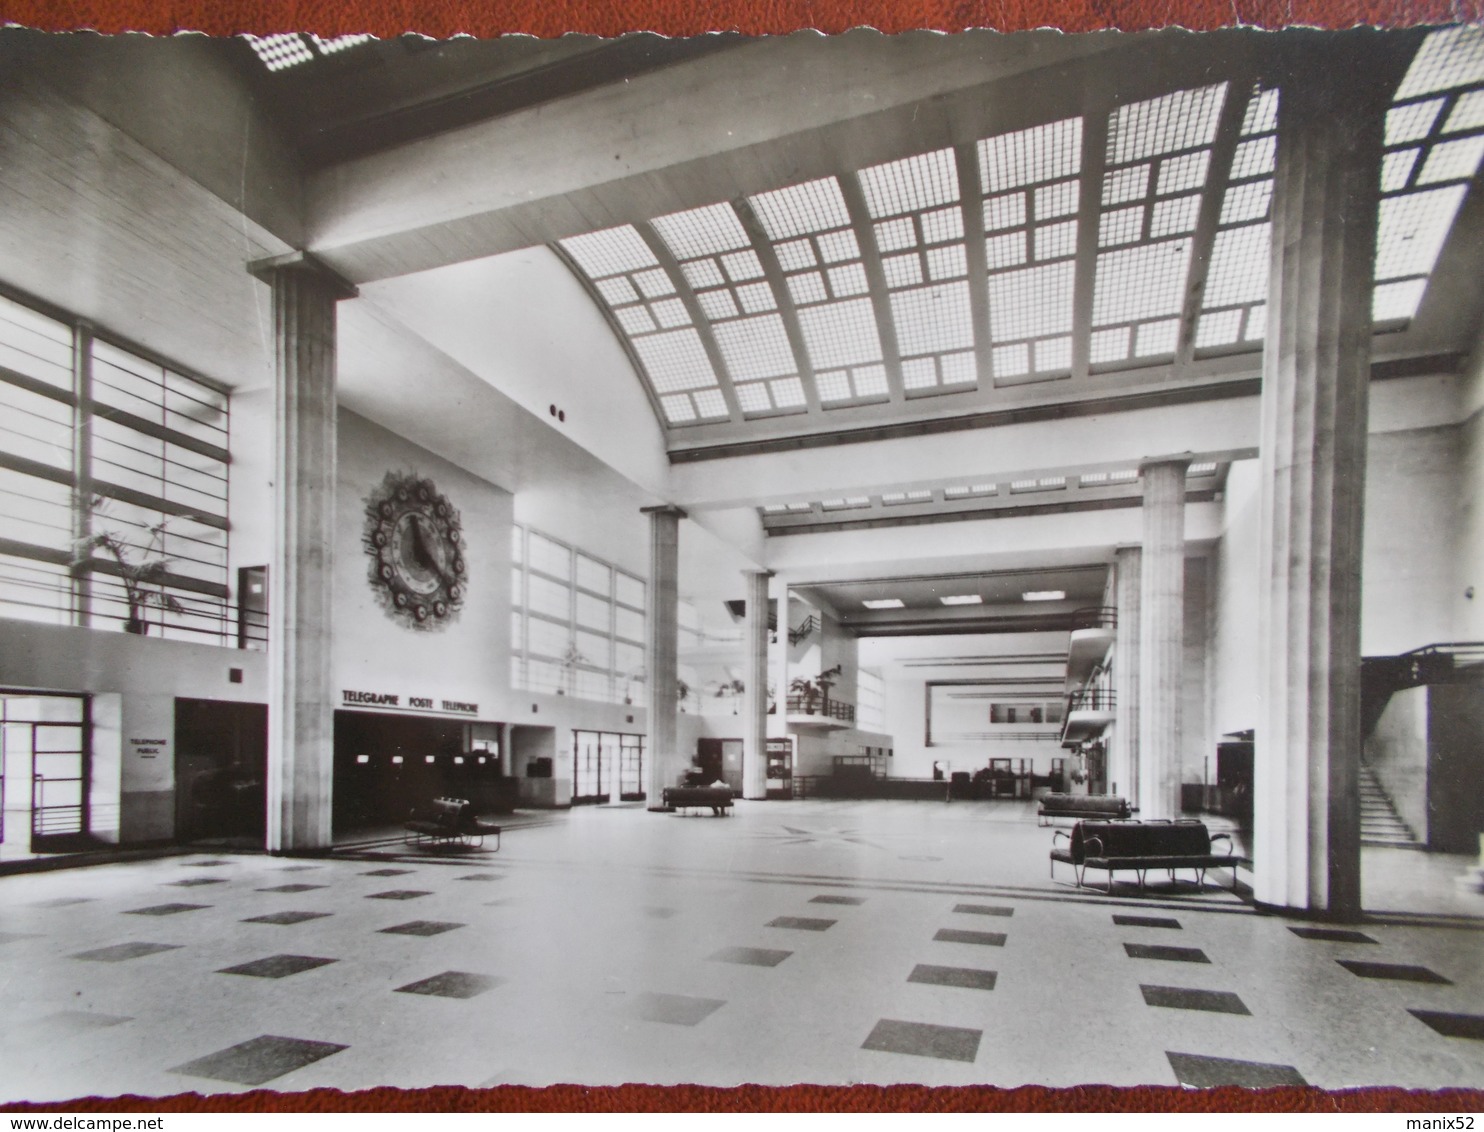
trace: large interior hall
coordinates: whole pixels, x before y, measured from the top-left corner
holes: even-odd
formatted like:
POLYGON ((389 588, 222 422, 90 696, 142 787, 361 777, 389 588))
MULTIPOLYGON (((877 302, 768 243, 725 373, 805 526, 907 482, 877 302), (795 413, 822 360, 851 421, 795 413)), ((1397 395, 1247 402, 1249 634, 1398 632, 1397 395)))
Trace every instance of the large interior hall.
POLYGON ((386 1085, 850 1083, 1481 1087, 1484 1077, 1484 271, 1484 27, 1395 30, 1060 33, 461 39, 52 35, 0 28, 0 1103, 386 1085))

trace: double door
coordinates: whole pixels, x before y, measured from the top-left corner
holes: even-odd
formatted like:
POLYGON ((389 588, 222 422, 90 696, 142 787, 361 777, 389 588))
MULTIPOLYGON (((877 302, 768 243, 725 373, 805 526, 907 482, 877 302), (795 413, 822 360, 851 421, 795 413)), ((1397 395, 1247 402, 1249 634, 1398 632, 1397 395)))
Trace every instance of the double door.
POLYGON ((643 771, 644 739, 643 735, 582 730, 574 730, 573 735, 573 805, 609 802, 615 783, 621 800, 644 800, 643 771))

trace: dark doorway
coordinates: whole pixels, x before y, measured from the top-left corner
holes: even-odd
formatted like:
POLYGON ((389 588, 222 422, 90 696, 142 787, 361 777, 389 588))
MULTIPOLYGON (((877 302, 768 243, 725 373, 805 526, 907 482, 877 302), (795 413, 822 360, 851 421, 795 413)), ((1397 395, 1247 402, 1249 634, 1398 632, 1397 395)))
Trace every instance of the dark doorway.
POLYGON ((515 780, 501 777, 498 752, 467 746, 467 724, 461 721, 364 712, 336 711, 335 716, 334 751, 333 835, 337 837, 359 830, 396 825, 406 821, 414 810, 425 810, 435 797, 451 796, 470 800, 478 813, 507 812, 515 805, 515 780))
POLYGON ((175 710, 176 838, 182 842, 213 842, 260 848, 264 843, 266 823, 266 766, 268 711, 264 704, 177 698, 175 710))

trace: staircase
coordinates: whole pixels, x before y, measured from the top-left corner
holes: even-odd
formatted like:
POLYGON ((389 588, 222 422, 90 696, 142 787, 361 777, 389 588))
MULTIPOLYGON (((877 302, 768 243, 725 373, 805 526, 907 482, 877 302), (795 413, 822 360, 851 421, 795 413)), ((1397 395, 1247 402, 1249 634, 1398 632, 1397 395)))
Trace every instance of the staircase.
POLYGON ((1391 801, 1370 767, 1362 762, 1360 768, 1361 841, 1363 845, 1416 849, 1423 848, 1408 825, 1398 815, 1391 801))

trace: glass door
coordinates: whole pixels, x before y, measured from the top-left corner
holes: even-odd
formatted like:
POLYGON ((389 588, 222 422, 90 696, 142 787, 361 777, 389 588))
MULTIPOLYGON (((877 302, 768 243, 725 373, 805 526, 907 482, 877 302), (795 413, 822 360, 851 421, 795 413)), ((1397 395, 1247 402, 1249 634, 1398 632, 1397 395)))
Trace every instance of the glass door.
POLYGON ((91 768, 87 697, 59 695, 5 694, 0 695, 0 841, 14 844, 26 837, 31 853, 67 852, 91 847, 90 814, 91 768))
POLYGON ((646 798, 643 767, 645 740, 644 735, 620 734, 619 739, 620 796, 622 801, 642 801, 646 798))
POLYGON ((590 731, 573 731, 573 805, 592 804, 608 801, 604 784, 601 733, 590 731))

